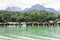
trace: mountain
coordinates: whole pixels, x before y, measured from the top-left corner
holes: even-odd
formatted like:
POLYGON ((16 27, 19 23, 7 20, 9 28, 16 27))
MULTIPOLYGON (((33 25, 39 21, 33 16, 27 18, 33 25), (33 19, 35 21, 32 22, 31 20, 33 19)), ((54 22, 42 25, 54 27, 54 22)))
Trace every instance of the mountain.
POLYGON ((8 7, 4 10, 9 11, 22 11, 22 9, 17 7, 8 7))
POLYGON ((17 12, 24 11, 38 11, 43 10, 51 12, 57 14, 55 13, 60 13, 60 11, 58 11, 52 8, 47 8, 42 5, 38 4, 34 5, 32 7, 28 8, 27 8, 23 10, 21 8, 15 7, 8 7, 4 10, 9 11, 19 11, 17 12))
POLYGON ((58 13, 58 11, 52 8, 47 8, 44 10, 54 13, 58 13))
POLYGON ((57 13, 59 12, 52 8, 47 8, 39 4, 35 4, 37 5, 33 5, 31 8, 27 8, 23 10, 26 11, 38 10, 37 11, 43 10, 48 11, 53 13, 57 13))
POLYGON ((26 11, 36 10, 41 11, 39 10, 44 10, 46 8, 44 6, 37 4, 35 6, 34 4, 31 8, 27 8, 23 10, 26 11))
POLYGON ((60 14, 60 9, 59 12, 60 14))

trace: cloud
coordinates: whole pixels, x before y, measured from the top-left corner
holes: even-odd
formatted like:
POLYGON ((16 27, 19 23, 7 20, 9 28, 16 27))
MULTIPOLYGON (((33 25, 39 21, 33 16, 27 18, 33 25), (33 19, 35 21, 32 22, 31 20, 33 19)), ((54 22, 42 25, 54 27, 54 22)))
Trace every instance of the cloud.
POLYGON ((60 4, 60 0, 55 0, 51 2, 45 5, 45 6, 50 8, 50 7, 55 9, 58 10, 60 9, 60 5, 58 4, 60 4))
POLYGON ((0 0, 0 9, 4 9, 9 6, 14 7, 21 7, 23 9, 29 7, 33 6, 31 5, 39 4, 44 5, 46 7, 50 7, 56 9, 56 10, 60 8, 60 6, 57 4, 60 4, 60 0, 0 0))

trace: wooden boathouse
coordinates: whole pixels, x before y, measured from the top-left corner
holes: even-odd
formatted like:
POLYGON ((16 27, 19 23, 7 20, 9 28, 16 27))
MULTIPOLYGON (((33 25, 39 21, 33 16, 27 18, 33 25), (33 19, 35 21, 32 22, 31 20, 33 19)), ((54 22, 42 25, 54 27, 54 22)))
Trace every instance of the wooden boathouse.
POLYGON ((19 22, 7 22, 5 23, 3 24, 5 25, 19 25, 19 22))
POLYGON ((60 21, 59 22, 58 20, 57 25, 60 26, 60 21))
POLYGON ((56 22, 51 21, 47 22, 5 22, 7 23, 0 22, 0 25, 18 25, 23 26, 21 25, 32 26, 58 26, 56 25, 60 26, 60 21, 56 22))
POLYGON ((4 25, 4 23, 2 22, 0 22, 0 25, 4 25))

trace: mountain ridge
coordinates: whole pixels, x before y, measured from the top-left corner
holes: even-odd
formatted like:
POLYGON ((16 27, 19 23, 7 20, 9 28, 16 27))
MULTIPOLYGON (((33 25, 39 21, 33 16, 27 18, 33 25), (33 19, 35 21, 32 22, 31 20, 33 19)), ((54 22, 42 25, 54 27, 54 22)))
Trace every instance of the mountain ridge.
POLYGON ((22 11, 22 9, 17 7, 8 7, 4 10, 9 11, 22 11))
POLYGON ((11 11, 19 11, 17 12, 24 11, 31 11, 35 10, 38 11, 43 10, 51 12, 57 14, 55 13, 60 13, 60 11, 58 11, 52 8, 47 8, 42 5, 38 4, 32 6, 29 8, 25 8, 23 11, 21 8, 15 7, 8 7, 4 10, 11 11))

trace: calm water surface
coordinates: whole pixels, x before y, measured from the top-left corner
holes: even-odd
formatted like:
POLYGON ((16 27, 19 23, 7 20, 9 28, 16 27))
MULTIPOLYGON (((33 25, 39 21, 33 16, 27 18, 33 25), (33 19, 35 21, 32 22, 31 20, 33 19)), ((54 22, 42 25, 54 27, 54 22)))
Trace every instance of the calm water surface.
POLYGON ((54 26, 31 26, 33 27, 29 26, 25 27, 17 26, 3 26, 5 27, 1 26, 0 27, 0 40, 60 40, 60 27, 58 26, 52 27, 54 26))

